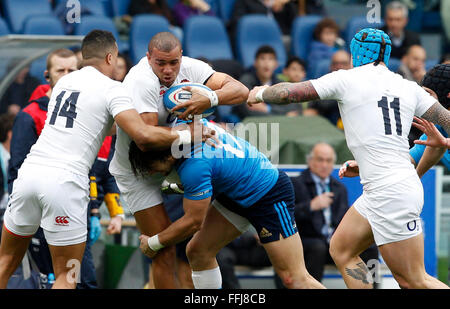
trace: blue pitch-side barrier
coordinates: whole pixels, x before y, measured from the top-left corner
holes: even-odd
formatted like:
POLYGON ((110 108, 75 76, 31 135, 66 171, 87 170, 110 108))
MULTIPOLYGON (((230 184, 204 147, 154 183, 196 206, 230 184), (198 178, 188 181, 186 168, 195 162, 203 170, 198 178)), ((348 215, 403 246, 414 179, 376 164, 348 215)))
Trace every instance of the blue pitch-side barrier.
MULTIPOLYGON (((431 169, 423 176, 421 180, 424 187, 424 203, 421 215, 424 234, 424 254, 425 266, 427 273, 437 278, 437 258, 436 235, 436 197, 437 173, 435 169, 431 169)), ((354 202, 362 193, 362 187, 359 177, 339 179, 338 174, 339 169, 335 168, 332 175, 344 184, 348 191, 349 206, 351 206, 354 202)), ((305 169, 305 165, 292 165, 286 166, 280 165, 279 168, 292 176, 297 175, 305 169)))

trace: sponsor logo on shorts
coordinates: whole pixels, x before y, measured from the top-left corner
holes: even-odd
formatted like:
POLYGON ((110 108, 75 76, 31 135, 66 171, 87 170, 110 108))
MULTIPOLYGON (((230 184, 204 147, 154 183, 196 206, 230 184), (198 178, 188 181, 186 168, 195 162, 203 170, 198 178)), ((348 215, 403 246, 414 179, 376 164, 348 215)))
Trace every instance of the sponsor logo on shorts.
POLYGON ((70 225, 69 224, 69 217, 67 216, 57 216, 55 219, 55 225, 66 226, 70 225))
POLYGON ((407 223, 407 227, 409 231, 414 231, 419 229, 419 227, 416 220, 412 220, 414 221, 411 221, 407 223))
POLYGON ((271 234, 267 229, 263 227, 259 235, 262 238, 268 237, 272 236, 272 232, 271 234))
POLYGON ((209 191, 210 193, 210 190, 206 190, 204 191, 192 194, 191 195, 192 197, 196 197, 204 195, 208 193, 209 191))

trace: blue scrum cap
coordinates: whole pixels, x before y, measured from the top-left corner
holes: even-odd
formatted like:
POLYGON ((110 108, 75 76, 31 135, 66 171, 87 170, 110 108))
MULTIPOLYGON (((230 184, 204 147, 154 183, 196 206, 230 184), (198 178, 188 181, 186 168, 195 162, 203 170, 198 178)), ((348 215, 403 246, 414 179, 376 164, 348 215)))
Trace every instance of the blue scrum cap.
POLYGON ((352 40, 350 46, 350 50, 352 55, 353 61, 353 66, 356 67, 370 63, 375 62, 375 65, 378 65, 382 60, 387 66, 389 61, 391 50, 391 41, 388 35, 384 31, 372 28, 365 28, 357 33, 352 40))

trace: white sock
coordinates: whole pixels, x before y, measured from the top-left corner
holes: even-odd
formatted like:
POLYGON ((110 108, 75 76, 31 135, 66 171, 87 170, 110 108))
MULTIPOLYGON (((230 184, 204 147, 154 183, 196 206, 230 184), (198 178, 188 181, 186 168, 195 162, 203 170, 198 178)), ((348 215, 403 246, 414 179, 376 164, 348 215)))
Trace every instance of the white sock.
POLYGON ((195 289, 221 289, 222 285, 222 279, 219 267, 217 267, 212 269, 200 271, 192 271, 192 278, 195 289))

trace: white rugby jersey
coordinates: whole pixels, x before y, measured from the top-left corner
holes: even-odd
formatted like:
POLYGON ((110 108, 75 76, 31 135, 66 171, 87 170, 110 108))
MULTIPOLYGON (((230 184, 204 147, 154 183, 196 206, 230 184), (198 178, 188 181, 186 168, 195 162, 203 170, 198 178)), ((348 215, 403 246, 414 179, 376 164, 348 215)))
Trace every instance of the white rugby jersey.
POLYGON ((392 72, 384 65, 367 64, 350 70, 340 70, 311 81, 321 99, 337 99, 344 128, 347 144, 359 166, 361 182, 365 190, 369 191, 380 187, 393 184, 416 173, 414 166, 410 163, 408 135, 410 131, 414 115, 421 116, 437 101, 414 82, 404 79, 399 75, 392 72))
POLYGON ((114 122, 114 117, 121 112, 134 108, 131 102, 131 98, 122 84, 109 78, 90 65, 78 71, 73 72, 61 78, 53 89, 49 104, 45 125, 38 140, 32 147, 24 162, 62 168, 78 174, 88 175, 103 141, 114 122))
MULTIPOLYGON (((176 117, 168 113, 163 103, 163 96, 168 87, 161 84, 158 78, 154 73, 148 61, 147 57, 143 57, 129 72, 125 78, 123 84, 132 96, 134 106, 139 113, 153 112, 158 113, 158 126, 170 126, 175 123, 176 117)), ((183 56, 181 61, 180 70, 173 84, 174 85, 184 82, 200 83, 204 84, 207 80, 215 71, 205 62, 195 59, 183 56)), ((110 173, 125 175, 132 173, 128 153, 131 140, 129 136, 122 130, 118 127, 117 132, 117 137, 114 156, 110 164, 110 173)))

